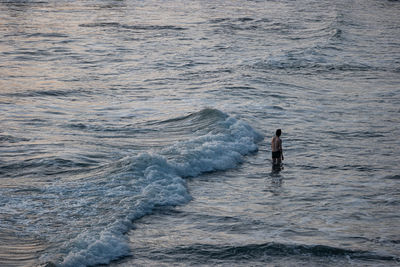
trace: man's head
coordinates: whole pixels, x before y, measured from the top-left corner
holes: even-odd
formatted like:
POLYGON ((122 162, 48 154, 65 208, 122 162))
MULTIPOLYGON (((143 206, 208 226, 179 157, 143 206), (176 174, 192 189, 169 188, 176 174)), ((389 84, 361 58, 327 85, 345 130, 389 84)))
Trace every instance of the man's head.
POLYGON ((276 132, 276 136, 280 137, 281 135, 281 129, 277 129, 276 132))

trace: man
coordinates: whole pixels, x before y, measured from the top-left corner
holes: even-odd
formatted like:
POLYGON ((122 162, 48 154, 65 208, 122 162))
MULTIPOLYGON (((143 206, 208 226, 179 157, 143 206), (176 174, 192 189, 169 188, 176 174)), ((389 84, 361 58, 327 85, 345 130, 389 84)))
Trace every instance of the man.
POLYGON ((272 139, 271 143, 272 155, 272 159, 273 165, 280 165, 283 160, 284 160, 282 146, 282 140, 280 139, 281 133, 281 129, 277 129, 276 132, 275 136, 272 139))

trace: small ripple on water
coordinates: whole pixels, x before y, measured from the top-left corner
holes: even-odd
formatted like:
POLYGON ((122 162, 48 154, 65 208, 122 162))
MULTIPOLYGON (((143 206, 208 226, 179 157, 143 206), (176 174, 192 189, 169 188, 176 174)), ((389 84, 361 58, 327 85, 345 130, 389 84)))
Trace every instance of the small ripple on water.
POLYGON ((47 246, 40 240, 27 236, 21 234, 20 230, 12 230, 8 229, 0 228, 0 262, 5 266, 33 266, 37 264, 41 253, 45 250, 47 246))

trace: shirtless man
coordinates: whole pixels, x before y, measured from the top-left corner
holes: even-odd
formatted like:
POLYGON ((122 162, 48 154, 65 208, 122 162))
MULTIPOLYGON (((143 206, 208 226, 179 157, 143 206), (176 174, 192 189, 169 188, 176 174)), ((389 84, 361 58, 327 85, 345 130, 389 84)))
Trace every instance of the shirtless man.
POLYGON ((272 154, 272 160, 274 165, 280 165, 282 160, 284 160, 282 146, 282 140, 280 139, 281 133, 281 129, 277 129, 276 131, 276 135, 272 138, 271 144, 272 154))

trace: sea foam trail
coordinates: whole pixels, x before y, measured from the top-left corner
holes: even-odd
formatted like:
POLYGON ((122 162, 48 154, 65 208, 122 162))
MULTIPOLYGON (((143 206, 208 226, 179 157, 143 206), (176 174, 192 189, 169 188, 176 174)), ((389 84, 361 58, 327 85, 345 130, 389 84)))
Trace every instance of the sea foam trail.
MULTIPOLYGON (((197 130, 202 134, 181 142, 177 142, 153 153, 144 153, 131 157, 127 157, 114 164, 104 173, 79 182, 79 186, 73 183, 62 187, 69 186, 69 199, 81 199, 80 207, 85 207, 80 216, 80 220, 87 220, 86 227, 63 243, 60 250, 54 253, 65 254, 56 261, 45 256, 41 259, 46 262, 55 262, 61 266, 85 266, 99 264, 106 264, 115 259, 131 254, 125 234, 132 227, 131 222, 151 212, 157 206, 183 205, 192 199, 186 188, 185 177, 195 177, 203 173, 232 168, 242 162, 244 155, 257 151, 257 142, 261 140, 262 136, 244 122, 236 119, 214 109, 206 109, 189 116, 170 120, 161 124, 178 123, 183 124, 189 120, 203 126, 197 130)), ((59 188, 49 188, 49 190, 62 190, 59 188)))

